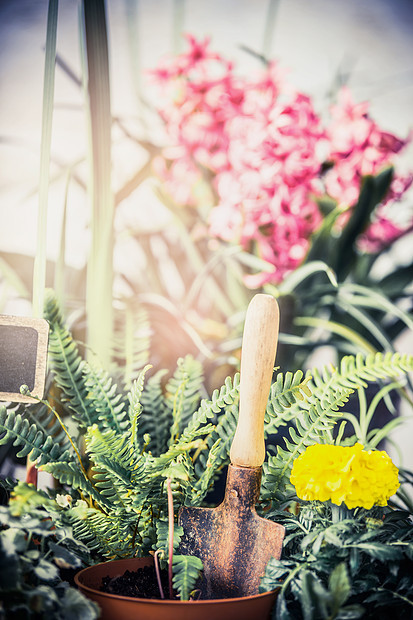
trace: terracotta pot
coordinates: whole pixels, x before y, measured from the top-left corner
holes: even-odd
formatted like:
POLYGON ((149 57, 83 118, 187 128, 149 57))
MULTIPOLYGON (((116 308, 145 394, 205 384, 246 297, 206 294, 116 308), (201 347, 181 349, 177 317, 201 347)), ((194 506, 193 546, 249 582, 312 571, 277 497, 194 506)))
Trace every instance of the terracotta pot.
POLYGON ((101 609, 101 619, 106 620, 130 620, 134 619, 145 620, 264 620, 270 619, 270 613, 278 592, 274 591, 240 598, 191 601, 144 599, 121 596, 101 592, 99 588, 103 577, 108 576, 113 577, 123 575, 126 570, 134 571, 141 567, 153 564, 153 557, 138 558, 112 561, 99 564, 84 569, 75 575, 75 583, 84 595, 98 603, 101 609))

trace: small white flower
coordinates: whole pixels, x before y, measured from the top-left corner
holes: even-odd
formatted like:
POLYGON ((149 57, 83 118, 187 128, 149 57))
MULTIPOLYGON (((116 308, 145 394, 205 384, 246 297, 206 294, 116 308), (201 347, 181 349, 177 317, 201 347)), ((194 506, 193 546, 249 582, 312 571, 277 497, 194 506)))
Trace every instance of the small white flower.
POLYGON ((56 497, 56 501, 59 506, 63 508, 70 507, 72 503, 72 497, 68 494, 57 494, 56 497))

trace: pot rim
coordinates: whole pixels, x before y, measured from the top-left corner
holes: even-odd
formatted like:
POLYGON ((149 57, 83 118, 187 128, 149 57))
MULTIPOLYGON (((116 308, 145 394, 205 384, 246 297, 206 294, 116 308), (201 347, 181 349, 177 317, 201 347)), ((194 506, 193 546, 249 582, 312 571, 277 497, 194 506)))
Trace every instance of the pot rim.
MULTIPOLYGON (((132 597, 109 593, 97 589, 82 583, 81 579, 84 574, 98 567, 116 562, 123 562, 126 558, 119 560, 111 560, 86 567, 75 574, 74 579, 77 587, 87 592, 107 598, 124 601, 158 605, 173 604, 171 605, 202 604, 209 605, 218 604, 232 604, 238 601, 255 600, 274 596, 278 589, 256 594, 232 598, 210 599, 191 600, 187 601, 177 600, 167 598, 163 599, 156 599, 132 597)), ((138 558, 128 558, 129 560, 134 559, 146 559, 150 556, 138 558)))

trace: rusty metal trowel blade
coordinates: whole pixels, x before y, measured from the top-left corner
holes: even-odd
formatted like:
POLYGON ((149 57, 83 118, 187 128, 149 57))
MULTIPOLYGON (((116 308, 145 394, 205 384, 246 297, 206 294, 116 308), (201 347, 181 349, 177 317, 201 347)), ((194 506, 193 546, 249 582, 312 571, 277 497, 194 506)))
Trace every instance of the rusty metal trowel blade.
POLYGON ((200 586, 202 598, 230 598, 257 594, 260 580, 264 574, 266 565, 271 557, 280 558, 285 529, 281 525, 258 516, 255 509, 255 504, 258 500, 261 480, 261 468, 247 468, 230 465, 228 471, 225 499, 217 508, 184 508, 180 510, 179 521, 185 531, 180 547, 180 553, 195 555, 203 561, 204 567, 203 578, 200 586))

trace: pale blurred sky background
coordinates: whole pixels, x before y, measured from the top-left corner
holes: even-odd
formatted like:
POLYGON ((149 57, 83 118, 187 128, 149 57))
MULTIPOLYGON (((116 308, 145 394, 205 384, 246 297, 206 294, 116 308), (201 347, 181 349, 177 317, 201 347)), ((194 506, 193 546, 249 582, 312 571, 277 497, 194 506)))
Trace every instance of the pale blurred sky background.
MULTIPOLYGON (((327 95, 339 74, 348 74, 348 83, 357 101, 371 101, 371 114, 384 128, 405 137, 413 127, 413 0, 278 0, 271 36, 270 55, 289 71, 289 78, 294 85, 315 97, 319 110, 326 106, 327 95)), ((44 0, 0 0, 0 251, 33 255, 36 243, 37 187, 38 183, 45 39, 48 1, 44 0)), ((201 37, 210 36, 214 48, 234 60, 241 72, 248 72, 259 66, 256 60, 241 49, 242 44, 260 53, 264 50, 269 0, 121 0, 107 0, 112 92, 112 113, 133 120, 138 114, 135 86, 137 77, 144 95, 148 88, 143 70, 153 67, 161 57, 183 43, 178 39, 173 24, 177 17, 177 28, 201 37), (182 14, 174 12, 174 7, 182 7, 182 14)), ((81 89, 58 67, 56 75, 52 146, 52 175, 57 174, 85 155, 87 138, 81 89)), ((59 3, 57 52, 76 74, 80 76, 80 63, 77 0, 64 0, 59 3)), ((87 256, 87 211, 84 192, 71 187, 68 236, 68 262, 75 267, 83 266, 87 256)), ((53 259, 57 254, 65 183, 63 179, 52 186, 49 201, 48 256, 53 259)), ((113 156, 115 189, 137 166, 139 154, 123 150, 115 135, 113 156)), ((408 434, 405 427, 399 436, 406 442, 411 436, 411 425, 408 434)), ((408 442, 404 450, 413 468, 413 458, 408 442)), ((406 165, 413 169, 411 150, 406 165)), ((411 238, 404 251, 412 253, 411 238)), ((413 348, 410 341, 401 348, 413 348)))

